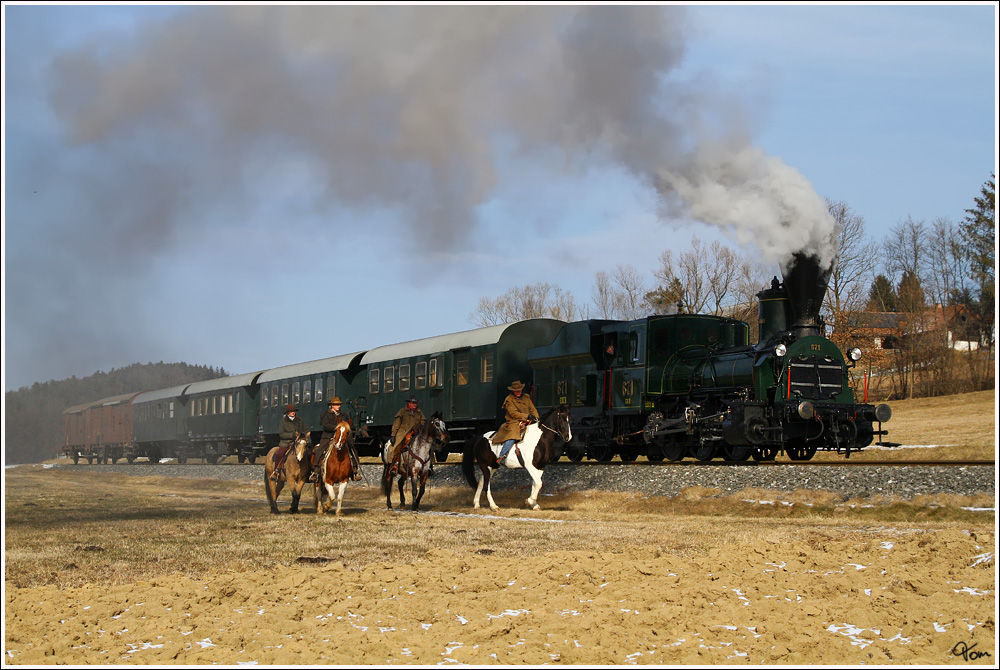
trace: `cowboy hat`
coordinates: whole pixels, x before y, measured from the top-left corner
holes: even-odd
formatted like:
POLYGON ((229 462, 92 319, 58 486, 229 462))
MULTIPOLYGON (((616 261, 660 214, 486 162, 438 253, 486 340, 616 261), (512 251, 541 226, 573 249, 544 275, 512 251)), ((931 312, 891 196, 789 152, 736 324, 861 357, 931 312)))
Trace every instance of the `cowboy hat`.
POLYGON ((294 404, 287 404, 286 407, 285 412, 288 413, 292 412, 297 411, 297 409, 294 404))
POLYGON ((332 397, 328 402, 328 405, 338 405, 342 404, 340 398, 335 396, 336 397, 332 397))
POLYGON ((523 390, 526 386, 519 381, 519 380, 513 382, 507 389, 513 391, 523 390))

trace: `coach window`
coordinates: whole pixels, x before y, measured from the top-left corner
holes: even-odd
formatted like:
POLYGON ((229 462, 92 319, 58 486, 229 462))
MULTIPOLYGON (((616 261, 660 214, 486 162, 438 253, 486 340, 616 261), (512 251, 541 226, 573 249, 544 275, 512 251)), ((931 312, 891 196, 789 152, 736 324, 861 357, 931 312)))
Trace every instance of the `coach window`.
POLYGON ((301 401, 301 386, 300 382, 294 382, 292 385, 292 403, 298 405, 301 401))
POLYGON ((392 392, 394 389, 394 366, 388 366, 383 369, 383 388, 385 392, 392 392))
POLYGON ((369 371, 369 393, 375 394, 379 393, 379 369, 374 368, 369 371))
POLYGON ((311 380, 307 380, 303 382, 303 403, 312 403, 312 384, 311 380))
POLYGON ((323 399, 323 378, 318 376, 315 380, 315 401, 320 403, 323 399))
POLYGON ((455 360, 456 370, 456 382, 458 386, 468 385, 469 381, 469 353, 467 352, 456 354, 455 360))
POLYGON ((337 388, 336 377, 333 373, 327 376, 326 381, 325 393, 327 398, 337 397, 337 388))
POLYGON ((481 363, 481 381, 485 383, 492 382, 493 380, 494 358, 494 352, 490 351, 483 352, 481 363))
POLYGON ((630 361, 635 362, 639 360, 639 334, 635 332, 629 334, 629 353, 630 361))
POLYGON ((271 407, 279 407, 279 388, 278 384, 272 384, 272 394, 271 398, 272 402, 271 407))
POLYGON ((442 358, 433 358, 430 360, 429 375, 429 386, 433 388, 439 388, 443 387, 444 381, 442 373, 442 358))
POLYGON ((169 409, 169 418, 174 418, 174 404, 172 400, 168 405, 169 409))
POLYGON ((398 369, 399 379, 399 391, 406 391, 410 390, 410 372, 411 368, 410 364, 401 364, 398 369))
POLYGON ((232 406, 231 410, 235 413, 239 413, 239 407, 240 393, 238 392, 233 394, 232 402, 232 406))
POLYGON ((427 361, 420 361, 415 364, 415 389, 424 389, 427 385, 427 361))
POLYGON ((289 404, 289 397, 290 399, 289 390, 289 384, 283 383, 281 386, 281 404, 285 405, 289 404))

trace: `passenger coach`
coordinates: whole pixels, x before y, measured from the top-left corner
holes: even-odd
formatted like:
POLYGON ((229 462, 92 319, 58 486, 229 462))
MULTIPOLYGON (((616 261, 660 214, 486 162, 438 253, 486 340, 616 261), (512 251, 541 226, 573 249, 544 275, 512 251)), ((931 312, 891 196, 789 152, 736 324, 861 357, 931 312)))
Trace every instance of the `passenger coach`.
POLYGON ((526 355, 527 349, 551 342, 566 322, 553 319, 531 319, 512 323, 488 327, 379 347, 366 352, 360 360, 360 368, 366 373, 355 382, 353 396, 363 400, 367 433, 364 453, 359 446, 360 455, 376 455, 389 436, 394 417, 411 395, 416 397, 425 416, 440 412, 449 429, 451 440, 445 451, 436 452, 437 461, 446 460, 449 452, 461 452, 466 440, 490 430, 495 430, 503 419, 501 405, 508 392, 507 388, 515 379, 531 386, 533 376, 526 355))

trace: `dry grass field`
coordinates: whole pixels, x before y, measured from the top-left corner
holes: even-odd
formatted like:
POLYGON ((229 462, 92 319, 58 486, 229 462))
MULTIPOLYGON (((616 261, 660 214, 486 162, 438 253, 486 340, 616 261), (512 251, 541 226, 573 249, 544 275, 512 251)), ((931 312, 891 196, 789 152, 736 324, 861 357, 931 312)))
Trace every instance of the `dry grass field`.
MULTIPOLYGON (((342 516, 315 516, 307 493, 301 515, 269 515, 261 482, 148 477, 36 466, 19 466, 5 472, 5 665, 72 664, 236 665, 547 664, 594 665, 646 664, 992 664, 996 657, 995 500, 992 496, 846 500, 822 491, 745 491, 729 496, 694 487, 673 498, 601 491, 543 491, 540 512, 525 511, 520 489, 496 493, 502 512, 471 511, 471 489, 430 485, 421 514, 387 509, 380 491, 350 484, 342 516)), ((992 395, 968 394, 942 406, 937 399, 894 404, 893 422, 912 444, 940 444, 946 459, 954 448, 992 455, 992 395)))

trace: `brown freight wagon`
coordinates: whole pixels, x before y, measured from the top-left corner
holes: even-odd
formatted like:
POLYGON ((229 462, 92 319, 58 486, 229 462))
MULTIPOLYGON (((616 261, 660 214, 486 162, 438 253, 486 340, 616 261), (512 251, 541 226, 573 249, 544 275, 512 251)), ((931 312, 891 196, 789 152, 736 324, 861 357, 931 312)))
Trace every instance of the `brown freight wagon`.
POLYGON ((92 465, 96 459, 99 463, 114 463, 118 460, 126 457, 127 451, 133 446, 133 413, 132 400, 140 393, 136 392, 107 398, 83 405, 72 407, 64 411, 64 454, 77 463, 83 457, 92 465))

